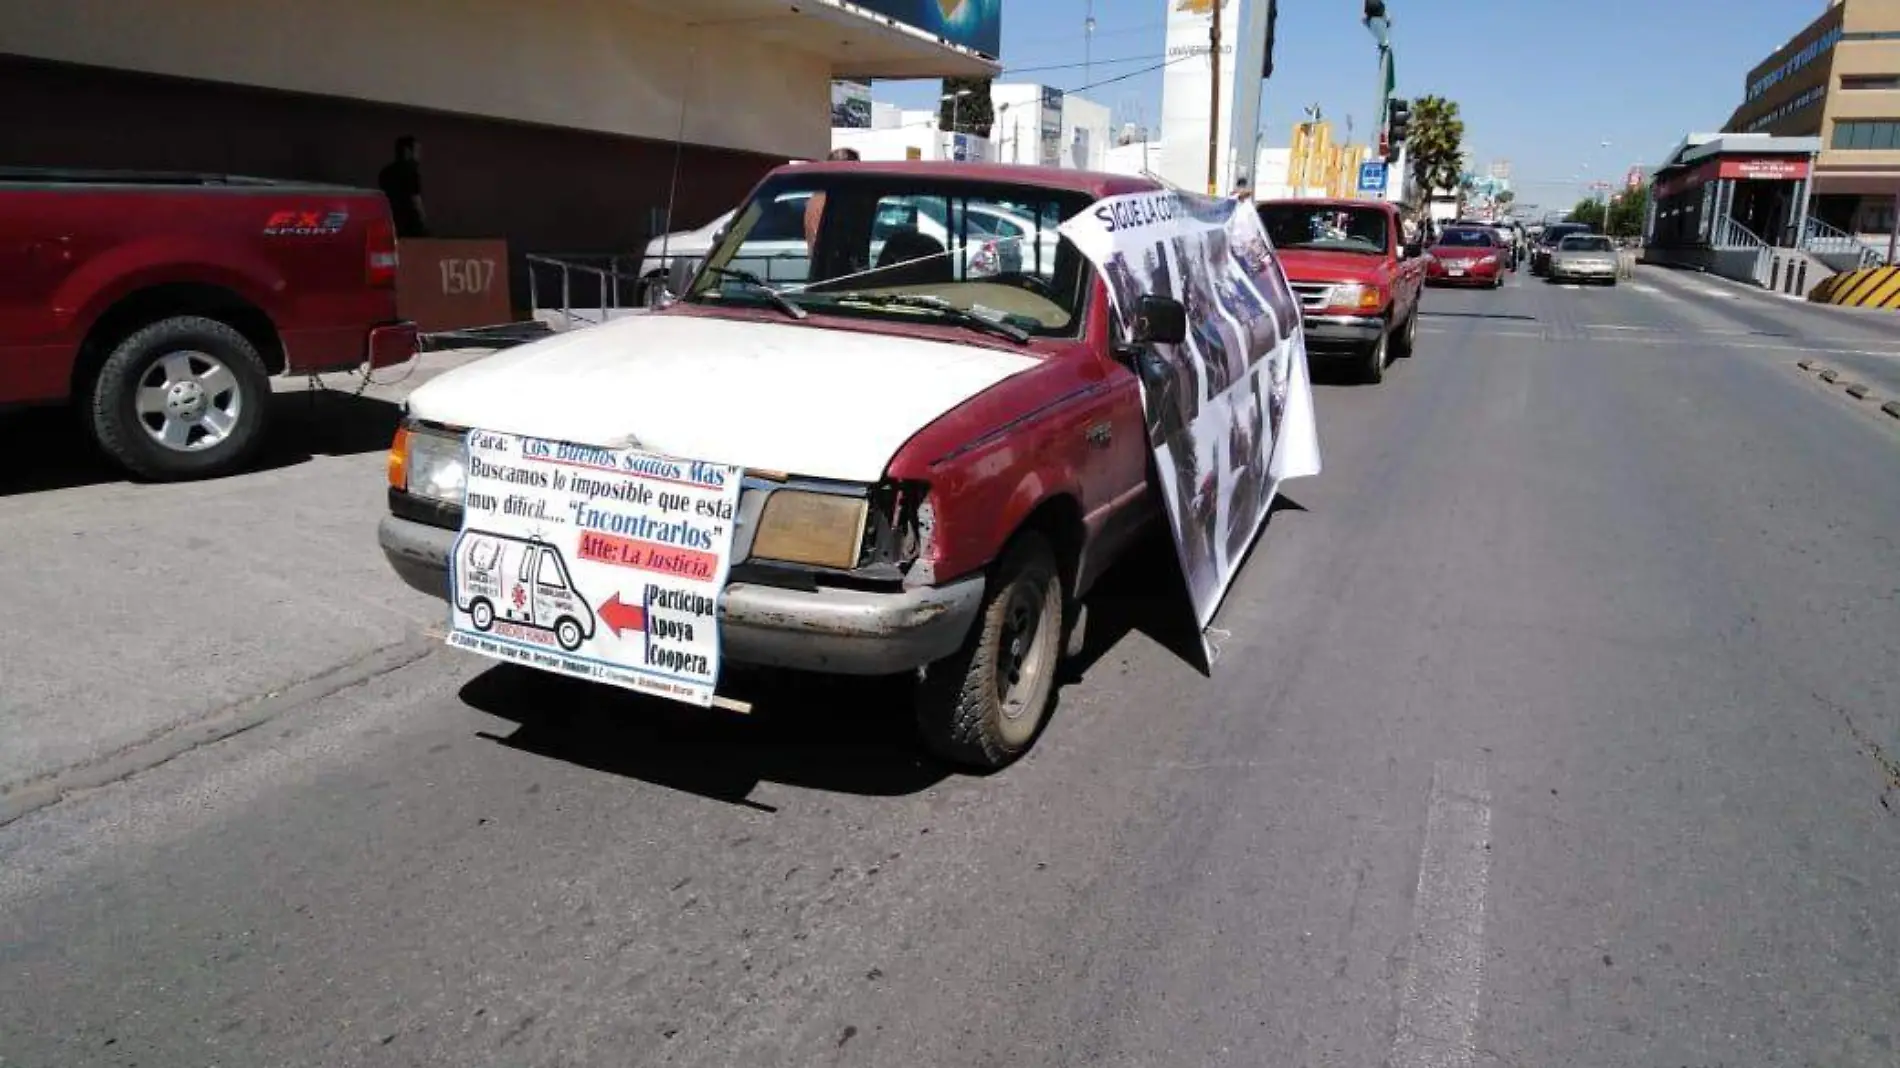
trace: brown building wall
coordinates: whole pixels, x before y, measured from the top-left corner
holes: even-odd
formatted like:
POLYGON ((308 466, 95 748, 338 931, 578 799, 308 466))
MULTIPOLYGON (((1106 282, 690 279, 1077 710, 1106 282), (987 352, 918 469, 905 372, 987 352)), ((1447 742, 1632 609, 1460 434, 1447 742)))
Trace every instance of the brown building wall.
MULTIPOLYGON (((652 234, 651 215, 666 205, 677 150, 672 143, 371 102, 0 56, 0 100, 6 101, 6 116, 0 123, 0 165, 202 171, 338 183, 372 188, 397 136, 414 133, 424 144, 423 179, 432 229, 440 236, 507 239, 514 261, 511 271, 516 306, 526 305, 525 252, 638 253, 652 234)), ((784 158, 726 149, 688 145, 680 150, 674 229, 700 225, 736 204, 760 177, 784 158)))

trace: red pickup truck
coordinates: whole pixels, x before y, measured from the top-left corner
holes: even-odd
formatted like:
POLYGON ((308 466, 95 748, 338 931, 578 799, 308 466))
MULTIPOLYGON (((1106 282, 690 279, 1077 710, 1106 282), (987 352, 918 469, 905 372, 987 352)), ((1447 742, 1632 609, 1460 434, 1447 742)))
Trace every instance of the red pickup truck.
POLYGON ((1409 356, 1413 350, 1426 264, 1422 249, 1405 246, 1400 215, 1395 206, 1379 201, 1316 199, 1281 199, 1258 202, 1257 210, 1301 304, 1308 354, 1316 359, 1333 356, 1351 359, 1366 382, 1380 383, 1391 358, 1409 356))
POLYGON ((0 407, 72 403, 105 453, 137 476, 160 480, 208 477, 242 467, 261 443, 269 415, 272 374, 303 374, 396 364, 414 357, 417 333, 396 312, 397 245, 387 203, 378 191, 219 176, 0 169, 0 407))

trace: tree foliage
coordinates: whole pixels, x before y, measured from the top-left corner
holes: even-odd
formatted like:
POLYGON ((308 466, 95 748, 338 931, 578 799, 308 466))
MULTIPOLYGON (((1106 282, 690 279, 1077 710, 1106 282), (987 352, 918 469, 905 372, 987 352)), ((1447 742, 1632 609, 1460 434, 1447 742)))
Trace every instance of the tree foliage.
POLYGON ((1648 209, 1649 195, 1647 185, 1640 185, 1635 189, 1615 196, 1610 205, 1607 232, 1614 236, 1635 236, 1642 233, 1648 209))
POLYGON ((990 78, 945 78, 942 82, 944 99, 940 101, 939 131, 989 136, 994 118, 990 78), (968 89, 970 95, 959 98, 955 94, 968 89))
POLYGON ((1464 128, 1457 103, 1437 96, 1422 96, 1412 103, 1406 143, 1412 176, 1423 196, 1428 197, 1436 190, 1457 190, 1461 179, 1464 128))
POLYGON ((1577 202, 1568 215, 1569 221, 1588 225, 1599 232, 1603 232, 1604 210, 1602 203, 1595 199, 1585 199, 1577 202))

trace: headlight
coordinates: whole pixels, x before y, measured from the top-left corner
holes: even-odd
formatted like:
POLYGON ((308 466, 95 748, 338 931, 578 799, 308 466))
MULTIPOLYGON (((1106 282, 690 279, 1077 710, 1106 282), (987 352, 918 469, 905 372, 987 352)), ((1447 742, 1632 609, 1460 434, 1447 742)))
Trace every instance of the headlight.
POLYGON ((1384 292, 1377 287, 1354 283, 1333 287, 1329 300, 1329 307, 1359 310, 1376 310, 1384 305, 1384 292))
POLYGON ((861 497, 781 489, 767 496, 751 546, 752 557, 845 570, 857 567, 861 551, 868 502, 861 497))
POLYGON ((464 442, 462 436, 414 427, 404 427, 399 430, 390 452, 388 471, 390 485, 414 495, 449 504, 463 504, 466 471, 464 442))
POLYGON ((1486 255, 1479 260, 1481 265, 1496 265, 1499 261, 1498 255, 1486 255))

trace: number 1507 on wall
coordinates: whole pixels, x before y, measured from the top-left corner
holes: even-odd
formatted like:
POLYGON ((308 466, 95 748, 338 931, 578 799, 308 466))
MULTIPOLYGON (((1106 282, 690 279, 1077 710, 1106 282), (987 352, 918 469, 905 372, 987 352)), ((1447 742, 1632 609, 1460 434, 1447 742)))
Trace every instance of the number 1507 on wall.
POLYGON ((450 259, 444 258, 438 264, 441 276, 441 290, 444 295, 484 294, 491 291, 497 269, 496 261, 490 258, 470 259, 450 259))

